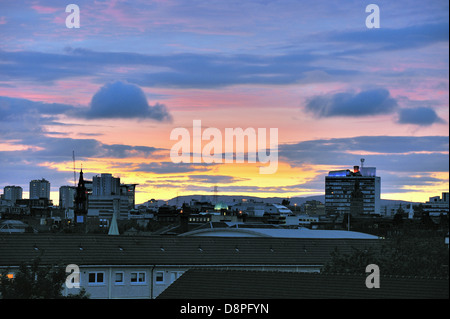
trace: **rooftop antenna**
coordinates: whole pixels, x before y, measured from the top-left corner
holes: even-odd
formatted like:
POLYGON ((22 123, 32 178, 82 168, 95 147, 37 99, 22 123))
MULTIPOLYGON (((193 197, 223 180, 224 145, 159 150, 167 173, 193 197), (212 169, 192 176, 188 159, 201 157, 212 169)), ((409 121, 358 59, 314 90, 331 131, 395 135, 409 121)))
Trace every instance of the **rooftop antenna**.
POLYGON ((214 198, 213 196, 214 200, 214 204, 217 204, 218 194, 217 196, 218 188, 217 186, 214 186, 214 198))
POLYGON ((73 150, 73 164, 74 180, 74 184, 75 188, 77 186, 76 183, 76 177, 75 162, 75 153, 73 150))

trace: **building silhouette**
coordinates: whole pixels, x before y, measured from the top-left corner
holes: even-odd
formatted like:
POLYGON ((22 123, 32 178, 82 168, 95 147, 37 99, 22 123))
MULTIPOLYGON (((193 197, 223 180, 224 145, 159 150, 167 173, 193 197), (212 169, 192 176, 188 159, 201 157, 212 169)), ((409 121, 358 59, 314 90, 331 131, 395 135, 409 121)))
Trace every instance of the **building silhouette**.
POLYGON ((72 208, 74 207, 74 203, 76 191, 77 188, 73 186, 61 186, 59 190, 59 207, 65 209, 72 208))
POLYGON ((10 201, 13 205, 16 201, 17 200, 21 200, 22 198, 23 191, 22 187, 12 185, 14 186, 6 186, 5 185, 3 195, 4 193, 4 199, 10 201))
POLYGON ((42 180, 34 180, 30 181, 29 188, 29 198, 32 199, 39 199, 41 198, 50 199, 50 182, 44 179, 40 179, 42 180))
POLYGON ((82 224, 86 223, 86 217, 88 210, 88 193, 86 188, 82 170, 81 168, 80 175, 78 185, 76 189, 74 207, 74 218, 75 224, 82 224))
POLYGON ((360 166, 354 166, 353 172, 349 169, 345 170, 330 171, 325 178, 325 211, 327 215, 339 215, 343 216, 344 214, 359 215, 379 214, 381 201, 380 194, 381 177, 376 176, 376 167, 363 167, 363 159, 360 166))

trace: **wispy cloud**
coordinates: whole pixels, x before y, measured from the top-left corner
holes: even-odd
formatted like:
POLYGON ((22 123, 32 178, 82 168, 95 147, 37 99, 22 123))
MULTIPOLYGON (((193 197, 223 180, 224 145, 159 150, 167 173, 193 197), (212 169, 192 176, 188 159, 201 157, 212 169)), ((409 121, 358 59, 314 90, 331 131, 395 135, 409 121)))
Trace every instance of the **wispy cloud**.
POLYGON ((293 165, 300 166, 314 164, 319 165, 352 167, 359 164, 359 160, 362 156, 367 159, 366 164, 370 166, 375 166, 384 171, 397 172, 443 172, 448 171, 449 160, 448 156, 449 146, 448 136, 356 136, 358 137, 314 140, 288 144, 279 145, 279 158, 293 165))

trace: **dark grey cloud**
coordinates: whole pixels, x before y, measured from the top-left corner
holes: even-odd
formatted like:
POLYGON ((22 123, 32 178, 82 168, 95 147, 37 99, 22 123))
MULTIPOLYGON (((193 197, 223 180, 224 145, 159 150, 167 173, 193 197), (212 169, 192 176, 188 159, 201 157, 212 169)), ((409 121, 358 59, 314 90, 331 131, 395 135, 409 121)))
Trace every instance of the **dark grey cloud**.
POLYGON ((376 51, 384 51, 419 48, 432 44, 440 42, 448 42, 449 38, 449 26, 448 22, 432 23, 408 26, 396 29, 384 27, 378 29, 359 31, 338 31, 315 36, 325 40, 339 43, 358 44, 362 45, 355 49, 348 49, 344 47, 340 54, 346 55, 351 54, 372 53, 376 51))
POLYGON ((429 107, 417 107, 415 108, 403 108, 399 110, 399 114, 398 123, 405 124, 413 124, 423 126, 428 126, 437 123, 446 123, 443 119, 439 117, 433 109, 429 107))
POLYGON ((29 192, 29 182, 34 179, 40 179, 44 178, 50 181, 52 191, 57 191, 61 185, 73 185, 73 172, 61 172, 49 167, 39 165, 41 160, 42 159, 36 159, 32 157, 22 157, 22 153, 4 152, 0 151, 0 164, 2 168, 0 172, 0 189, 2 190, 4 186, 11 185, 21 186, 25 192, 29 192))
POLYGON ((381 171, 380 174, 382 174, 384 184, 389 185, 384 187, 384 189, 394 192, 406 185, 422 186, 433 185, 442 181, 438 178, 434 177, 430 174, 412 175, 398 174, 397 172, 381 171))
POLYGON ((29 158, 40 159, 41 161, 60 162, 66 161, 71 159, 73 150, 79 159, 88 158, 131 158, 135 157, 154 158, 159 158, 158 152, 164 150, 159 148, 144 146, 136 146, 121 144, 106 144, 94 139, 85 139, 63 138, 44 135, 38 135, 34 136, 29 136, 18 141, 10 141, 11 144, 20 144, 27 145, 36 149, 32 151, 28 150, 24 151, 4 152, 10 156, 17 156, 25 159, 29 158))
POLYGON ((71 105, 55 103, 48 103, 33 101, 25 99, 0 96, 0 139, 5 140, 20 140, 29 136, 39 136, 46 133, 44 126, 47 125, 53 125, 60 115, 72 112, 75 108, 71 105))
POLYGON ((185 173, 205 171, 209 171, 215 164, 195 163, 184 163, 162 162, 153 162, 151 163, 143 164, 139 164, 139 166, 133 170, 139 172, 145 172, 158 174, 185 173))
POLYGON ((19 120, 23 116, 27 114, 34 113, 42 115, 57 115, 66 113, 74 110, 74 106, 66 104, 58 103, 48 103, 36 101, 26 100, 28 99, 6 97, 4 96, 0 96, 0 121, 4 121, 19 120))
POLYGON ((87 76, 97 76, 96 81, 104 82, 106 78, 112 76, 110 68, 129 66, 138 69, 122 75, 122 79, 141 86, 152 87, 156 86, 190 88, 211 88, 242 84, 270 84, 274 85, 291 84, 307 79, 308 72, 320 71, 331 76, 342 77, 358 74, 358 71, 334 67, 312 65, 320 57, 312 52, 298 52, 278 55, 220 54, 202 54, 184 53, 160 55, 141 54, 126 52, 100 52, 78 48, 79 49, 67 48, 61 53, 47 53, 28 51, 22 51, 12 52, 0 50, 0 80, 6 81, 20 79, 50 84, 57 80, 87 76), (154 67, 164 70, 155 72, 154 67))
POLYGON ((117 158, 121 159, 138 157, 145 158, 159 159, 166 150, 149 146, 117 144, 105 144, 94 138, 70 138, 64 133, 46 130, 46 125, 64 125, 56 120, 62 114, 78 114, 78 109, 70 105, 62 104, 38 102, 23 99, 0 97, 0 140, 13 146, 20 146, 20 150, 1 152, 0 156, 8 157, 15 160, 5 162, 4 170, 21 170, 21 165, 28 165, 38 171, 42 170, 40 166, 43 162, 59 163, 71 160, 72 152, 75 151, 77 158, 81 160, 89 158, 117 158))
POLYGON ((92 97, 88 110, 80 114, 90 119, 107 118, 136 118, 140 119, 149 118, 159 121, 171 121, 172 117, 169 112, 166 106, 158 103, 152 106, 148 104, 145 94, 139 86, 132 84, 118 81, 104 85, 92 97))
POLYGON ((317 117, 328 117, 341 116, 358 117, 370 115, 385 114, 389 114, 394 112, 398 105, 396 100, 390 96, 389 91, 383 88, 377 88, 362 91, 358 93, 346 93, 348 92, 316 96, 308 99, 305 106, 305 109, 317 117))
POLYGON ((312 164, 333 166, 338 165, 343 165, 350 168, 354 165, 359 165, 360 158, 366 158, 366 166, 375 166, 382 170, 402 172, 443 172, 448 171, 449 161, 448 153, 449 151, 449 138, 446 136, 425 136, 421 137, 405 136, 361 136, 359 137, 315 140, 289 144, 283 144, 279 146, 279 158, 286 161, 294 166, 308 165, 312 164), (369 153, 371 155, 357 155, 358 153, 365 154, 369 153))
POLYGON ((216 184, 229 184, 240 181, 246 180, 247 179, 232 177, 234 176, 220 175, 189 175, 189 180, 193 182, 201 183, 216 184))
MULTIPOLYGON (((119 159, 138 157, 142 157, 155 159, 159 158, 158 152, 161 150, 153 147, 116 144, 110 145, 102 143, 94 139, 83 139, 61 138, 51 137, 37 134, 34 138, 30 136, 19 141, 10 141, 11 144, 20 144, 29 145, 30 149, 11 151, 0 151, 0 183, 4 183, 4 185, 18 185, 23 187, 24 191, 28 191, 28 184, 30 180, 40 178, 45 178, 51 182, 52 191, 57 191, 60 185, 72 185, 73 173, 56 169, 47 164, 43 167, 42 163, 59 163, 72 161, 72 152, 75 151, 77 166, 77 171, 79 168, 79 163, 92 158, 98 159, 105 158, 114 158, 119 159)), ((119 163, 115 166, 122 167, 126 165, 131 168, 133 164, 119 163)), ((114 161, 110 162, 114 167, 114 161)), ((88 167, 85 172, 89 171, 88 167)))
MULTIPOLYGON (((251 195, 259 193, 275 193, 273 194, 286 193, 299 192, 303 191, 308 190, 302 183, 297 185, 289 185, 281 187, 279 186, 274 186, 266 185, 268 186, 252 185, 247 186, 233 185, 221 185, 218 190, 219 190, 219 198, 221 193, 241 193, 239 194, 247 193, 251 195)), ((212 193, 212 185, 200 185, 182 184, 177 188, 186 191, 197 192, 212 193)), ((163 183, 165 184, 159 184, 157 183, 153 186, 160 187, 173 187, 173 184, 163 183)), ((322 189, 318 189, 317 192, 322 193, 322 189)))

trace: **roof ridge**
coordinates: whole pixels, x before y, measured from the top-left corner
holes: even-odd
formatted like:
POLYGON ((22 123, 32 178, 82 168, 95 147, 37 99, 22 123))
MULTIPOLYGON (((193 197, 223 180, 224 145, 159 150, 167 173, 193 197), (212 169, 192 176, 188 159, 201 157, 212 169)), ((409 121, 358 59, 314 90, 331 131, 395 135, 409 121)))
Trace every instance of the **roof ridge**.
MULTIPOLYGON (((303 275, 320 276, 358 276, 362 277, 367 276, 367 273, 330 273, 326 273, 314 271, 289 271, 265 269, 237 269, 206 267, 193 267, 187 271, 200 271, 223 272, 255 272, 259 273, 263 272, 272 273, 286 273, 303 275)), ((391 278, 414 279, 422 279, 445 280, 443 279, 449 280, 449 277, 441 276, 428 276, 406 275, 380 275, 381 278, 391 278)))

